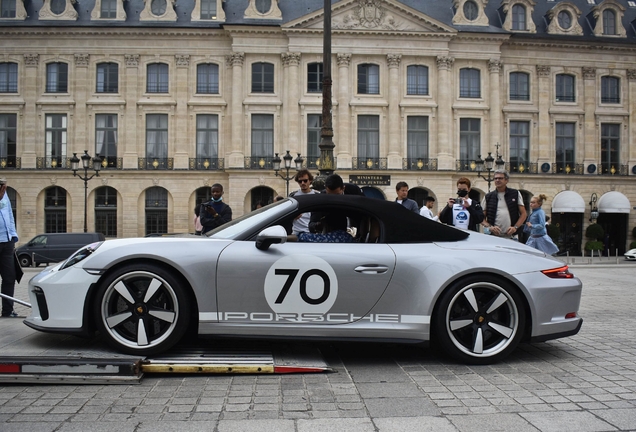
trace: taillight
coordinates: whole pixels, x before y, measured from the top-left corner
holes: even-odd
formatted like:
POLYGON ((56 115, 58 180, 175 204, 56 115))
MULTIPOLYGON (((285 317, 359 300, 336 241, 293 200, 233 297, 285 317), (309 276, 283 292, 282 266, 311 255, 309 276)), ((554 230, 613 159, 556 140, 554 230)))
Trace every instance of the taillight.
POLYGON ((569 272, 569 269, 567 265, 565 266, 553 269, 545 270, 542 271, 543 274, 551 278, 555 278, 556 279, 561 278, 565 278, 567 279, 572 278, 575 276, 573 274, 569 272))

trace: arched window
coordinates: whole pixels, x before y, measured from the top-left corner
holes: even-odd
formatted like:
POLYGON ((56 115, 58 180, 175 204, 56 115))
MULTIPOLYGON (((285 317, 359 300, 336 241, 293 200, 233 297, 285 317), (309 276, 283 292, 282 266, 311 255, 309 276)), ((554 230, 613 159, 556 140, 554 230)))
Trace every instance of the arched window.
POLYGON ((169 68, 167 64, 161 63, 155 63, 147 65, 147 86, 146 93, 168 93, 169 89, 169 68))
POLYGON ((464 3, 463 10, 465 18, 470 21, 473 21, 477 19, 479 13, 479 9, 477 5, 474 1, 470 0, 464 3))
POLYGON ((512 7, 512 30, 526 30, 526 9, 523 5, 517 4, 512 7))
POLYGON ((45 204, 44 208, 45 216, 45 233, 62 233, 67 232, 67 219, 66 215, 67 211, 66 204, 66 190, 57 186, 49 187, 45 192, 45 204))
POLYGON ((256 209, 259 205, 264 206, 273 202, 274 194, 272 189, 268 187, 263 186, 259 186, 252 189, 251 194, 251 204, 250 209, 252 210, 256 209))
POLYGON ((616 15, 615 11, 610 9, 603 10, 603 35, 616 35, 616 15))
POLYGON ((411 65, 407 67, 407 95, 428 95, 428 67, 420 65, 411 65))
POLYGON ((559 26, 564 30, 569 30, 572 25, 572 16, 569 11, 564 10, 559 12, 557 17, 559 26))
POLYGON ((575 77, 571 75, 563 74, 558 74, 556 77, 556 102, 575 102, 575 77))
POLYGON ((481 98, 480 89, 480 70, 473 68, 464 68, 460 70, 460 97, 465 98, 481 98))
POLYGON ((358 94, 379 94, 379 66, 374 64, 359 64, 358 67, 358 94))
POLYGON ((510 75, 510 100, 517 100, 526 101, 530 100, 529 87, 529 74, 521 72, 511 72, 510 75))
MULTIPOLYGON (((18 89, 18 67, 17 63, 7 62, 2 62, 0 65, 0 93, 17 93, 18 89)), ((0 5, 4 3, 0 1, 0 5)))
POLYGON ((145 234, 162 234, 167 233, 168 221, 168 197, 167 190, 161 187, 152 187, 146 190, 145 207, 145 234))
POLYGON ((263 62, 256 62, 252 64, 252 93, 274 93, 274 64, 263 62))
POLYGON ((105 237, 117 237, 117 192, 113 187, 106 186, 95 189, 95 231, 103 233, 105 237))
POLYGON ((217 64, 213 63, 205 63, 197 65, 197 94, 219 94, 219 69, 217 64))

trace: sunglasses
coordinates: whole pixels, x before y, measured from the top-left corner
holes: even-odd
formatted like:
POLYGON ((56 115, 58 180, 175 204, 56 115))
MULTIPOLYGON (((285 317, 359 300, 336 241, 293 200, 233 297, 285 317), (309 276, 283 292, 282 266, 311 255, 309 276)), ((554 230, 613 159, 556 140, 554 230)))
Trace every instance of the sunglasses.
POLYGON ((300 183, 305 183, 309 182, 309 179, 298 179, 297 182, 300 183))

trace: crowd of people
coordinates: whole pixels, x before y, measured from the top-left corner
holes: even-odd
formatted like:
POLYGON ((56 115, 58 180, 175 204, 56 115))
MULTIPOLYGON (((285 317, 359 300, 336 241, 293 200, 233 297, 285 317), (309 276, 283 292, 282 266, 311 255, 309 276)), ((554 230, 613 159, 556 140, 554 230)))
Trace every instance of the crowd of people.
MULTIPOLYGON (((459 228, 514 240, 519 240, 519 235, 522 231, 529 236, 526 244, 550 255, 555 253, 559 250, 547 233, 547 219, 541 207, 547 197, 543 194, 534 197, 529 201, 531 212, 528 218, 521 191, 508 187, 509 173, 504 170, 495 170, 494 177, 495 190, 487 193, 481 203, 470 197, 471 181, 465 177, 459 178, 456 183, 456 196, 450 197, 443 207, 435 214, 433 210, 436 200, 431 196, 426 197, 421 209, 416 201, 408 197, 409 187, 403 180, 396 184, 396 203, 426 218, 459 228)), ((298 214, 292 225, 290 240, 302 242, 352 242, 353 238, 345 216, 314 212, 298 214)), ((197 234, 207 232, 231 220, 232 216, 232 209, 222 201, 223 186, 215 183, 212 187, 212 196, 211 200, 196 207, 194 221, 197 234)), ((288 195, 292 197, 319 193, 363 195, 362 190, 356 185, 344 182, 338 174, 332 174, 325 179, 322 190, 317 190, 312 173, 306 169, 300 169, 293 178, 300 187, 288 195)), ((274 201, 283 200, 283 196, 276 196, 274 201)), ((266 204, 258 203, 256 209, 266 204)))

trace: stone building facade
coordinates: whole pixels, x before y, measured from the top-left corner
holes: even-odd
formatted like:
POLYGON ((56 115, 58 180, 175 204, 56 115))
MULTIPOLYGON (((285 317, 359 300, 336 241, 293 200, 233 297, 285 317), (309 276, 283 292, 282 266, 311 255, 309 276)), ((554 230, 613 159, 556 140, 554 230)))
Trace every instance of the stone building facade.
MULTIPOLYGON (((44 232, 84 230, 84 191, 87 195, 86 224, 89 231, 99 230, 111 237, 133 237, 155 232, 193 232, 193 210, 215 182, 225 185, 225 198, 237 217, 252 210, 257 203, 286 193, 286 182, 272 171, 273 155, 300 154, 306 166, 317 172, 321 103, 323 0, 0 0, 0 176, 8 178, 21 242, 44 232), (99 175, 85 182, 72 175, 70 158, 85 154, 103 157, 99 175)), ((489 183, 474 171, 474 160, 500 156, 512 176, 509 186, 520 189, 526 199, 542 192, 550 198, 543 208, 562 229, 561 250, 580 254, 592 207, 598 207, 598 220, 609 232, 608 249, 622 253, 633 239, 636 165, 636 3, 622 0, 440 0, 333 0, 332 5, 333 124, 337 173, 362 185, 368 195, 394 200, 396 182, 407 181, 421 206, 423 197, 433 195, 440 207, 453 194, 458 177, 470 178, 476 199, 488 191, 489 183)))

